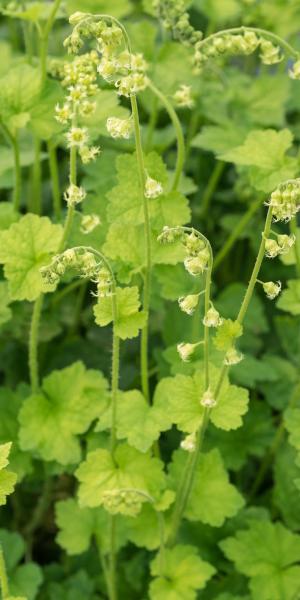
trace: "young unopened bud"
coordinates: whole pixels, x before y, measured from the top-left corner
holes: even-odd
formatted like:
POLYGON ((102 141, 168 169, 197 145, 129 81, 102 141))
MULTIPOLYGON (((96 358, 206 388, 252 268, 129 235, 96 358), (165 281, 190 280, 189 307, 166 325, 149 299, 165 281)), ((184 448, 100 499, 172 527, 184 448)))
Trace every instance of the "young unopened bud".
POLYGON ((204 393, 201 399, 200 404, 206 408, 213 408, 217 403, 211 390, 210 387, 204 392, 204 393))
POLYGON ((282 286, 282 285, 280 281, 274 282, 270 281, 268 282, 264 282, 262 285, 268 299, 272 300, 278 296, 281 290, 282 286))
POLYGON ((195 343, 196 344, 188 343, 181 343, 177 345, 177 350, 179 354, 181 359, 185 362, 189 362, 195 350, 199 344, 195 343))
POLYGON ((221 318, 219 313, 212 305, 211 307, 207 312, 203 319, 203 324, 207 327, 219 327, 223 322, 223 318, 221 318))
POLYGON ((242 353, 238 352, 236 348, 232 346, 227 352, 224 360, 224 364, 228 366, 233 366, 237 364, 242 361, 244 357, 242 353))
POLYGON ((205 241, 200 237, 193 231, 189 234, 185 235, 183 242, 185 249, 186 249, 189 256, 194 256, 198 255, 201 251, 205 249, 206 247, 205 241))
POLYGON ((75 250, 71 248, 64 251, 64 252, 62 255, 62 259, 64 263, 68 266, 75 266, 77 263, 77 255, 75 250))
POLYGON ((182 449, 186 451, 191 453, 195 451, 196 447, 196 434, 194 431, 193 433, 188 435, 181 441, 180 446, 182 449))
POLYGON ((194 313, 199 301, 199 294, 194 294, 184 297, 180 297, 178 300, 179 306, 181 310, 189 315, 191 315, 194 313))
POLYGON ((148 176, 145 183, 145 187, 144 194, 146 198, 150 199, 154 199, 161 195, 163 192, 163 188, 161 183, 154 179, 148 176))
POLYGON ((171 228, 167 226, 164 226, 161 234, 157 237, 157 241, 161 243, 172 243, 177 239, 180 234, 180 228, 176 229, 177 228, 171 228))
POLYGON ((78 11, 76 11, 76 12, 69 16, 69 22, 72 26, 76 25, 82 21, 87 15, 86 13, 78 11))

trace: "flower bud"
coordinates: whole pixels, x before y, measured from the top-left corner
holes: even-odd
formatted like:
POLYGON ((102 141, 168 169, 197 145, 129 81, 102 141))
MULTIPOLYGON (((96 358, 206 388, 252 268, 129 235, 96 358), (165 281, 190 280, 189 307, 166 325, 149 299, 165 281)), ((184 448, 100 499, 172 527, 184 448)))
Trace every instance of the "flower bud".
POLYGON ((190 359, 194 352, 196 348, 199 344, 195 343, 196 344, 188 343, 179 343, 177 346, 177 350, 179 354, 181 359, 185 362, 189 362, 190 359))
POLYGON ((79 23, 87 16, 87 13, 76 11, 76 12, 69 16, 69 23, 73 26, 79 23))
POLYGON ((265 242, 265 253, 268 258, 274 258, 280 254, 281 249, 277 242, 275 240, 271 239, 266 239, 265 242))
POLYGON ((277 241, 280 248, 280 254, 284 254, 288 252, 289 252, 290 248, 294 245, 296 240, 296 236, 293 234, 289 235, 283 234, 277 236, 277 241))
POLYGON ((178 300, 179 306, 181 310, 189 315, 191 315, 194 313, 199 301, 199 294, 194 294, 184 297, 180 297, 178 300))
POLYGON ((242 361, 244 357, 242 353, 238 352, 236 348, 232 346, 227 352, 224 360, 224 364, 228 366, 232 366, 237 364, 242 361))
POLYGON ((187 257, 184 261, 184 265, 186 269, 191 275, 196 276, 203 273, 207 267, 210 256, 208 249, 205 248, 204 250, 200 252, 197 256, 191 256, 187 257))
POLYGON ((86 146, 83 146, 79 151, 80 156, 83 164, 87 164, 95 160, 97 157, 101 152, 101 151, 100 147, 96 147, 94 146, 90 147, 86 146))
POLYGON ((150 199, 154 199, 161 195, 163 192, 163 188, 161 183, 154 179, 148 176, 145 183, 145 187, 144 194, 146 198, 150 199))
POLYGON ((70 184, 70 185, 64 194, 64 197, 69 207, 70 206, 74 206, 80 203, 85 199, 86 195, 86 191, 81 187, 79 187, 73 184, 70 184))
POLYGON ((210 387, 204 392, 204 393, 201 399, 200 404, 206 408, 213 408, 217 403, 211 390, 210 387))
POLYGON ((261 285, 263 285, 264 292, 266 293, 267 298, 271 300, 277 297, 281 291, 282 285, 280 281, 275 282, 269 281, 270 282, 265 282, 261 285))
POLYGON ((194 431, 193 433, 188 435, 181 441, 180 446, 182 449, 186 451, 191 453, 195 451, 196 447, 196 434, 194 431))
POLYGON ((221 318, 219 312, 212 306, 207 312, 204 318, 203 319, 203 324, 207 327, 217 327, 223 324, 223 318, 221 318))
POLYGON ((276 64, 282 61, 284 57, 280 53, 280 47, 275 45, 270 41, 262 38, 260 45, 260 57, 263 64, 267 65, 271 65, 276 64))
POLYGON ((99 217, 95 214, 87 214, 82 217, 81 221, 81 225, 80 229, 83 234, 88 234, 92 232, 101 222, 99 217))
POLYGON ((289 70, 289 75, 292 79, 296 80, 300 80, 300 59, 293 64, 292 69, 289 70))

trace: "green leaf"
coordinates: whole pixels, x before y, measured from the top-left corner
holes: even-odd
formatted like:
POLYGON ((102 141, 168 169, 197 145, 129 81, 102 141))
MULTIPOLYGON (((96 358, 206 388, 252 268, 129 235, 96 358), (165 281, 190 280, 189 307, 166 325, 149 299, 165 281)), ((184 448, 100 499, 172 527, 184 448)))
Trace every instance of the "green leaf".
POLYGON ((54 371, 44 379, 39 393, 31 395, 25 401, 19 415, 20 427, 20 445, 22 449, 36 452, 38 456, 47 461, 56 461, 64 465, 79 462, 81 455, 80 443, 77 436, 86 432, 92 421, 98 417, 106 406, 108 400, 107 383, 100 371, 87 370, 82 362, 77 362, 59 371, 54 371))
MULTIPOLYGON (((172 420, 182 432, 192 433, 197 430, 202 422, 204 412, 204 408, 200 402, 202 396, 205 391, 205 374, 203 370, 197 372, 194 376, 177 375, 173 378, 165 378, 160 381, 156 389, 154 399, 154 406, 157 402, 160 406, 165 406, 166 411, 172 420)), ((225 430, 236 429, 242 425, 242 416, 247 412, 248 406, 248 394, 247 390, 230 384, 228 378, 225 378, 216 406, 211 411, 210 418, 213 424, 217 427, 225 430)), ((210 369, 211 385, 211 390, 215 389, 216 384, 219 378, 220 371, 211 365, 210 369)))
MULTIPOLYGON (((109 202, 107 212, 108 221, 115 224, 122 223, 123 225, 130 224, 138 225, 144 223, 144 218, 143 199, 138 178, 136 177, 137 165, 137 160, 136 155, 125 154, 118 156, 116 164, 118 177, 118 185, 111 190, 107 195, 109 202)), ((149 212, 152 225, 159 231, 166 223, 170 226, 175 226, 183 224, 190 220, 190 213, 187 200, 178 192, 167 192, 168 184, 168 173, 161 157, 154 152, 145 157, 145 167, 150 177, 160 182, 164 189, 164 193, 155 199, 149 201, 149 212)))
POLYGON ((4 10, 2 11, 5 15, 10 16, 13 18, 18 18, 22 20, 31 22, 36 23, 40 20, 44 20, 48 19, 51 13, 52 7, 46 5, 42 2, 37 2, 33 1, 27 3, 26 10, 21 6, 16 8, 14 6, 13 10, 4 10))
MULTIPOLYGON (((218 450, 214 449, 207 453, 201 455, 196 469, 194 481, 191 493, 188 500, 184 515, 188 520, 197 521, 208 524, 214 527, 218 527, 222 526, 226 518, 233 517, 243 506, 244 502, 243 498, 234 486, 229 482, 229 478, 223 464, 221 456, 218 450)), ((168 482, 171 488, 175 490, 177 489, 188 458, 187 453, 181 450, 177 450, 174 454, 170 469, 168 482)))
POLYGON ((279 132, 271 129, 265 130, 254 130, 249 133, 243 144, 227 152, 221 154, 219 158, 225 161, 232 162, 240 166, 245 166, 250 168, 250 177, 252 185, 257 189, 265 192, 269 192, 276 188, 279 183, 294 176, 296 172, 296 163, 295 159, 285 156, 286 151, 291 147, 293 139, 291 132, 287 129, 284 129, 279 132))
POLYGON ((222 351, 226 351, 230 349, 234 344, 235 340, 242 335, 243 329, 238 321, 233 321, 230 319, 225 319, 220 327, 219 326, 213 340, 214 344, 218 350, 222 351))
POLYGON ((18 418, 18 414, 22 405, 25 395, 28 394, 27 386, 21 386, 14 391, 6 387, 0 388, 0 410, 2 417, 0 424, 0 442, 5 443, 12 442, 10 457, 10 464, 12 469, 18 476, 19 481, 28 473, 31 471, 31 458, 29 454, 22 452, 19 446, 18 435, 19 429, 18 418))
MULTIPOLYGON (((93 508, 104 504, 106 492, 110 492, 114 490, 129 489, 139 490, 149 495, 155 499, 159 498, 165 485, 165 476, 163 472, 163 465, 159 459, 150 457, 150 454, 143 454, 125 444, 121 444, 117 448, 114 455, 114 460, 108 451, 103 449, 96 450, 88 453, 87 458, 79 467, 75 473, 80 483, 79 490, 79 502, 81 506, 93 508)), ((120 511, 124 514, 131 514, 131 507, 120 507, 120 511)))
POLYGON ((282 310, 290 313, 295 316, 300 315, 300 280, 290 280, 287 282, 288 288, 283 290, 277 302, 277 307, 282 310))
MULTIPOLYGON (((139 311, 140 305, 138 286, 132 286, 134 287, 116 288, 117 314, 117 318, 115 324, 115 333, 122 339, 126 339, 136 337, 141 329, 146 325, 146 313, 143 311, 139 311)), ((112 307, 112 296, 102 298, 98 298, 98 303, 93 307, 96 323, 101 326, 105 326, 112 322, 113 318, 112 307)))
MULTIPOLYGON (((214 305, 223 317, 234 320, 238 313, 246 292, 247 286, 241 283, 231 283, 223 289, 214 302, 214 305)), ((253 332, 256 336, 268 331, 268 320, 267 322, 265 307, 260 297, 254 292, 248 310, 247 310, 243 324, 244 329, 247 329, 253 332)))
POLYGON ((205 445, 208 449, 218 447, 223 459, 226 468, 237 471, 246 464, 248 456, 253 456, 257 458, 262 458, 273 440, 275 434, 275 430, 272 424, 272 413, 268 405, 259 401, 251 400, 249 410, 244 419, 243 426, 236 430, 229 431, 221 431, 214 427, 210 427, 207 433, 205 445))
POLYGON ((300 451, 300 407, 290 407, 285 411, 284 416, 284 421, 285 427, 289 434, 289 440, 290 444, 300 451))
POLYGON ((289 444, 285 444, 276 455, 274 467, 274 478, 273 499, 276 506, 279 510, 286 525, 291 529, 297 531, 300 527, 300 491, 296 484, 297 480, 300 480, 300 465, 296 465, 297 453, 289 444))
POLYGON ((57 122, 54 117, 56 104, 61 103, 64 97, 63 89, 58 82, 51 80, 47 80, 39 100, 30 111, 30 128, 39 139, 47 140, 63 131, 63 126, 57 122))
POLYGON ((0 543, 3 550, 9 583, 9 589, 13 599, 16 600, 25 596, 25 600, 34 600, 36 596, 43 579, 41 568, 36 564, 32 562, 28 562, 24 564, 19 565, 25 554, 26 547, 23 538, 17 533, 1 529, 0 532, 0 543))
POLYGON ((10 69, 5 75, 0 78, 0 110, 1 118, 5 120, 6 124, 10 129, 14 130, 25 126, 30 117, 28 113, 40 97, 40 75, 39 70, 26 64, 20 64, 10 69))
POLYGON ((231 124, 229 125, 209 125, 203 127, 200 133, 198 133, 192 141, 192 147, 199 148, 213 152, 218 155, 220 155, 229 152, 233 149, 242 144, 247 134, 248 130, 241 127, 234 127, 234 129, 231 124))
POLYGON ((300 573, 300 566, 295 566, 300 559, 300 536, 292 533, 279 522, 273 523, 266 521, 253 521, 247 531, 238 531, 235 537, 228 538, 219 544, 228 559, 233 561, 237 570, 251 578, 250 583, 250 589, 254 600, 294 600, 299 589, 300 573))
POLYGON ((8 284, 5 282, 1 281, 0 284, 0 325, 1 325, 5 323, 11 319, 12 315, 12 311, 9 307, 10 300, 8 292, 8 284))
MULTIPOLYGON (((57 543, 71 556, 81 554, 89 549, 93 535, 95 536, 104 553, 108 552, 110 545, 110 540, 109 521, 107 518, 107 513, 101 508, 84 508, 80 507, 75 499, 70 498, 56 503, 55 507, 56 523, 59 529, 56 539, 57 543)), ((126 542, 126 528, 119 522, 117 530, 117 537, 116 544, 119 549, 126 542)))
POLYGON ((16 223, 12 224, 8 230, 0 232, 0 262, 4 264, 4 273, 9 283, 9 289, 12 300, 27 300, 32 301, 37 299, 40 294, 53 289, 53 286, 44 283, 39 269, 49 261, 51 257, 58 249, 62 234, 62 227, 59 225, 55 225, 46 217, 41 217, 31 214, 27 214, 16 223))
POLYGON ((121 17, 126 15, 130 10, 128 0, 114 0, 113 4, 108 0, 102 0, 95 4, 95 0, 67 0, 65 3, 68 14, 72 14, 76 11, 93 12, 99 8, 99 12, 111 15, 115 17, 121 17))
MULTIPOLYGON (((159 406, 155 404, 150 407, 141 392, 137 390, 132 390, 125 392, 120 392, 118 397, 117 420, 117 437, 119 440, 126 439, 129 445, 145 453, 159 437, 159 433, 171 427, 171 420, 164 406, 159 406)), ((111 406, 100 418, 97 430, 109 429, 111 425, 111 406)))
MULTIPOLYGON (((115 260, 120 260, 124 263, 128 263, 135 271, 141 271, 145 263, 145 259, 144 226, 137 226, 129 225, 125 227, 122 225, 112 224, 109 229, 107 237, 103 249, 107 256, 115 260)), ((176 264, 184 259, 184 252, 182 244, 179 241, 172 244, 162 244, 157 241, 157 234, 152 232, 151 239, 152 260, 153 264, 176 264)))
POLYGON ((216 571, 214 567, 200 558, 195 547, 188 545, 179 545, 170 549, 166 549, 164 553, 164 560, 163 573, 161 573, 160 564, 160 557, 158 554, 151 564, 151 573, 155 578, 150 585, 150 596, 151 600, 195 600, 197 596, 197 591, 204 588, 206 584, 216 571))
POLYGON ((14 490, 15 485, 17 480, 16 474, 6 469, 9 462, 8 457, 11 447, 11 443, 0 444, 0 507, 6 503, 6 497, 11 494, 14 490))

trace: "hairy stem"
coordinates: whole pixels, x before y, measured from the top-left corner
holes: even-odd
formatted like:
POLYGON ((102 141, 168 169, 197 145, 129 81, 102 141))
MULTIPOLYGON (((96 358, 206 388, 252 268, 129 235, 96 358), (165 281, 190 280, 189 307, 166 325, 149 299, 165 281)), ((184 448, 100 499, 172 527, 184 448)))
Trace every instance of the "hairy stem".
POLYGON ((6 125, 0 120, 0 124, 3 132, 8 141, 11 145, 13 151, 14 161, 14 178, 13 201, 13 205, 14 209, 18 212, 20 210, 21 196, 22 175, 21 171, 20 154, 20 149, 18 137, 18 134, 13 135, 6 125))
POLYGON ((33 308, 30 330, 29 341, 29 366, 30 380, 32 393, 38 392, 39 386, 39 379, 38 356, 38 338, 39 326, 42 308, 43 304, 44 296, 45 295, 41 294, 34 303, 33 308))
POLYGON ((246 212, 234 228, 224 244, 220 250, 217 254, 214 261, 214 271, 219 267, 226 257, 230 251, 234 244, 246 227, 251 220, 253 216, 258 210, 262 203, 260 199, 253 203, 252 203, 246 212))
POLYGON ((183 169, 185 160, 185 142, 183 133, 179 118, 178 118, 177 114, 172 105, 164 94, 159 90, 156 87, 151 81, 149 84, 149 86, 152 91, 159 99, 164 106, 168 113, 174 127, 176 133, 177 143, 177 153, 176 166, 171 188, 172 192, 173 191, 177 190, 179 184, 183 169))
POLYGON ((140 127, 137 102, 136 98, 133 94, 131 97, 131 105, 134 124, 136 150, 137 158, 139 180, 143 204, 144 220, 145 242, 146 263, 145 267, 144 280, 143 308, 147 316, 147 321, 141 333, 141 377, 142 391, 147 401, 150 402, 149 385, 148 362, 148 341, 149 319, 150 294, 151 290, 151 234, 148 201, 144 193, 146 177, 140 127))
POLYGON ((43 88, 46 80, 47 74, 47 58, 48 50, 49 38, 54 21, 58 10, 62 0, 54 0, 53 7, 48 19, 44 28, 41 32, 40 39, 40 61, 41 83, 41 87, 43 88))
POLYGON ((37 214, 41 214, 41 203, 42 183, 41 176, 42 178, 41 169, 41 140, 36 136, 34 136, 34 161, 32 171, 32 195, 30 205, 30 211, 37 214))
POLYGON ((51 180, 53 201, 54 213, 58 222, 61 218, 62 207, 61 204, 61 194, 60 189, 59 174, 57 158, 57 150, 55 146, 50 140, 47 145, 48 147, 49 167, 51 180))
POLYGON ((296 218, 293 218, 290 222, 289 227, 290 225, 290 233, 294 235, 295 235, 296 238, 295 243, 293 249, 295 257, 295 265, 297 276, 298 277, 300 277, 300 248, 297 224, 297 222, 296 218))
POLYGON ((3 551, 1 545, 0 548, 0 580, 2 596, 3 600, 7 600, 5 599, 8 598, 9 594, 9 590, 8 581, 5 562, 3 551))
MULTIPOLYGON (((199 458, 202 450, 204 437, 209 421, 210 410, 205 408, 201 425, 197 433, 196 446, 195 451, 190 454, 186 462, 181 481, 178 490, 172 517, 172 523, 168 543, 170 545, 174 545, 176 541, 177 535, 180 525, 193 485, 199 458)), ((205 391, 208 390, 210 382, 209 369, 209 327, 204 326, 204 359, 205 381, 205 391)), ((213 254, 209 242, 208 247, 210 251, 210 257, 209 266, 206 275, 205 296, 204 309, 205 315, 208 311, 210 306, 211 278, 213 263, 213 254)))
POLYGON ((203 218, 206 217, 210 207, 211 200, 216 189, 225 167, 225 163, 218 161, 215 165, 203 195, 201 206, 201 215, 203 218))

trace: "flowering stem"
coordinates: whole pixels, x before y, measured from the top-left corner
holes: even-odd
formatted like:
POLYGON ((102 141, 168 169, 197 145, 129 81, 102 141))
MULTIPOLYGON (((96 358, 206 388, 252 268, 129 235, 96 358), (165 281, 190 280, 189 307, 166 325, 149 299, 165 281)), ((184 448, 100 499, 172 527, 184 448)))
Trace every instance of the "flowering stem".
POLYGON ((280 46, 292 57, 299 60, 299 53, 291 45, 276 34, 270 31, 265 30, 260 28, 244 26, 238 27, 230 28, 226 30, 222 30, 210 35, 202 40, 199 45, 199 47, 203 46, 208 42, 217 37, 221 36, 225 34, 233 34, 244 33, 248 31, 255 33, 264 37, 269 38, 280 46))
POLYGON ((110 600, 117 600, 118 596, 117 592, 116 579, 116 515, 110 515, 109 520, 110 550, 109 565, 109 569, 108 573, 110 585, 109 584, 110 594, 110 600))
POLYGON ((299 244, 297 222, 295 218, 292 218, 290 222, 290 233, 295 236, 294 252, 295 258, 295 265, 297 276, 300 277, 300 249, 299 244))
POLYGON ((176 191, 180 182, 181 175, 182 173, 185 160, 185 142, 183 133, 179 118, 178 118, 177 114, 172 105, 167 98, 161 91, 157 89, 155 85, 150 81, 149 86, 152 91, 160 100, 166 109, 169 115, 174 127, 176 133, 177 143, 177 152, 176 167, 172 183, 171 190, 176 191))
MULTIPOLYGON (((210 409, 205 407, 201 425, 197 433, 196 446, 195 451, 190 454, 187 460, 180 484, 178 490, 172 517, 172 523, 168 543, 170 545, 174 545, 176 541, 178 530, 191 492, 193 485, 199 458, 203 445, 204 436, 209 422, 210 409)), ((208 241, 206 240, 210 255, 209 265, 206 273, 206 277, 204 310, 206 315, 210 306, 211 278, 213 263, 213 256, 212 249, 208 241)), ((210 382, 209 371, 209 327, 204 325, 204 358, 205 380, 205 391, 208 390, 210 382)))
MULTIPOLYGON (((258 275, 264 258, 265 250, 265 241, 268 237, 270 233, 272 221, 273 211, 272 206, 269 206, 264 229, 262 233, 262 238, 260 246, 256 260, 249 283, 247 288, 246 293, 241 306, 236 320, 242 325, 252 297, 257 280, 258 275)), ((224 364, 221 370, 214 394, 215 401, 217 399, 221 390, 224 379, 229 370, 229 366, 224 364)))
POLYGON ((247 211, 240 220, 237 225, 233 229, 231 233, 224 244, 221 249, 216 256, 214 262, 214 272, 224 260, 230 251, 235 242, 239 237, 244 230, 246 226, 257 211, 261 205, 261 199, 260 199, 253 203, 252 203, 247 211))
POLYGON ((36 393, 39 388, 38 358, 38 337, 39 325, 41 314, 43 304, 44 294, 40 294, 33 306, 33 309, 31 322, 29 340, 29 366, 30 380, 32 393, 36 393))
POLYGON ((41 80, 41 87, 43 87, 45 83, 47 75, 47 58, 49 38, 52 27, 58 10, 62 0, 54 0, 53 7, 48 19, 44 28, 40 34, 40 58, 41 80))
POLYGON ((13 201, 13 206, 16 212, 20 211, 21 191, 21 173, 20 154, 20 150, 18 137, 17 132, 15 136, 11 133, 7 126, 1 121, 0 122, 1 127, 5 136, 11 145, 13 150, 14 160, 14 178, 13 201))
POLYGON ((1 546, 0 548, 0 580, 2 596, 3 600, 7 600, 5 599, 8 598, 9 594, 9 590, 8 581, 5 562, 3 551, 1 546))
POLYGON ((215 166, 210 177, 207 185, 203 195, 201 206, 201 218, 205 218, 209 209, 211 200, 214 193, 216 189, 225 167, 225 162, 218 161, 215 166))
POLYGON ((150 295, 151 289, 151 237, 150 220, 148 202, 144 192, 146 179, 146 173, 145 169, 140 127, 136 95, 131 95, 131 104, 134 126, 139 179, 143 204, 144 220, 145 242, 146 263, 145 267, 144 284, 143 308, 147 316, 147 321, 141 333, 141 377, 142 391, 147 401, 150 402, 148 367, 148 340, 149 318, 150 295))
POLYGON ((49 166, 51 179, 53 200, 54 212, 56 219, 59 221, 61 217, 61 197, 60 188, 58 167, 57 158, 57 153, 55 145, 50 141, 48 143, 48 148, 49 166))
POLYGON ((41 186, 42 188, 41 179, 41 140, 36 136, 34 136, 34 160, 32 172, 32 198, 30 203, 31 205, 31 211, 37 214, 41 214, 41 186))

